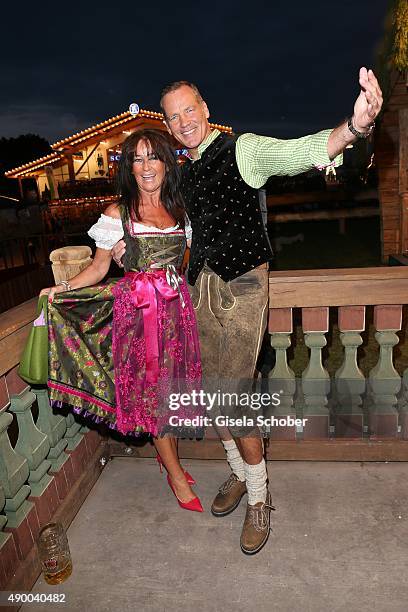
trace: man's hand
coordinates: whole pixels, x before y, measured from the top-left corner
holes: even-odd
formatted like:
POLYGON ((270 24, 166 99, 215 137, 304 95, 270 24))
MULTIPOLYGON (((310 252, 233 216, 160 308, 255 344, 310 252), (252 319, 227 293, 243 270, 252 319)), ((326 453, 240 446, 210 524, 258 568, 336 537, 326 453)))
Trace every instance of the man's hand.
POLYGON ((356 101, 354 106, 353 125, 356 130, 360 132, 366 132, 375 120, 381 110, 383 99, 382 92, 380 88, 376 77, 371 69, 367 71, 366 67, 361 67, 359 74, 359 81, 361 88, 360 93, 356 101))
MULTIPOLYGON (((381 110, 383 100, 382 93, 377 80, 372 70, 368 70, 364 67, 361 67, 359 75, 359 81, 361 88, 360 93, 354 105, 354 114, 352 120, 352 124, 355 130, 362 133, 367 133, 381 110)), ((356 141, 357 137, 351 132, 346 121, 330 133, 327 145, 327 151, 329 156, 332 160, 346 148, 346 146, 356 141)))
POLYGON ((119 240, 112 249, 111 254, 114 260, 118 266, 122 268, 124 267, 121 261, 126 249, 126 245, 124 240, 119 240))

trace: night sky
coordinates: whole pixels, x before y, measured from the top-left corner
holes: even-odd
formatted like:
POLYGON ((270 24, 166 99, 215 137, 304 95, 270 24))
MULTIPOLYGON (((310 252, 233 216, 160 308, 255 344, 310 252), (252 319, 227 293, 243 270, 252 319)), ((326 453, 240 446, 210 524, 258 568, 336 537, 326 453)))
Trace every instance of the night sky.
POLYGON ((361 65, 373 67, 377 49, 383 35, 388 0, 338 0, 334 2, 319 0, 265 1, 173 2, 94 2, 55 2, 47 8, 34 2, 29 9, 17 1, 2 9, 1 55, 0 136, 10 137, 29 132, 39 134, 52 142, 126 110, 132 101, 149 110, 159 110, 159 92, 164 85, 173 80, 186 79, 196 82, 208 104, 213 121, 230 125, 238 132, 251 131, 281 137, 293 137, 336 125, 352 112, 354 100, 358 93, 358 72, 361 65))

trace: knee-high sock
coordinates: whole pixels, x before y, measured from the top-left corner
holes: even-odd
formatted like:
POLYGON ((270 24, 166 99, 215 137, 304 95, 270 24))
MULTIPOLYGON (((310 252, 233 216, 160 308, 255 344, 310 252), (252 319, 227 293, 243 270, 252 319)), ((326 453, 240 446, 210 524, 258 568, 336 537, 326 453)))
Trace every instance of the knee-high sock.
POLYGON ((230 466, 233 473, 237 476, 240 481, 245 481, 244 461, 243 460, 239 450, 234 440, 233 439, 226 441, 222 440, 222 443, 225 449, 227 456, 227 460, 230 466))
POLYGON ((244 469, 248 495, 248 504, 253 505, 259 502, 265 502, 267 493, 267 478, 266 463, 264 459, 259 464, 254 465, 248 464, 244 461, 244 469))

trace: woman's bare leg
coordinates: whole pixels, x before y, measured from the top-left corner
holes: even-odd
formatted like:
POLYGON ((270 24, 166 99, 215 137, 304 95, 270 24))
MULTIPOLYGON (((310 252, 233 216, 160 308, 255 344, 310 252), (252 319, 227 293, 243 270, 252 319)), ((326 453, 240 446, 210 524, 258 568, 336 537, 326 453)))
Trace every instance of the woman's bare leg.
POLYGON ((177 495, 181 502, 187 502, 191 500, 196 496, 187 482, 184 472, 180 464, 177 452, 177 443, 174 437, 170 436, 154 438, 153 440, 155 447, 162 460, 171 480, 177 495))

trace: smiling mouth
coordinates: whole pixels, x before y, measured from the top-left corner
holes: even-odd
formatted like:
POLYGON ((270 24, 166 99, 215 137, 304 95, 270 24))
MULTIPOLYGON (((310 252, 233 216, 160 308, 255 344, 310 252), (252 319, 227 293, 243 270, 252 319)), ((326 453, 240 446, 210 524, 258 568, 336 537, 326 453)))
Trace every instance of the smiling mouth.
POLYGON ((193 133, 196 129, 196 127, 195 127, 191 129, 186 131, 181 132, 183 136, 184 135, 189 135, 193 133))
POLYGON ((147 176, 142 175, 142 178, 145 180, 150 180, 155 178, 155 175, 145 175, 147 176))

